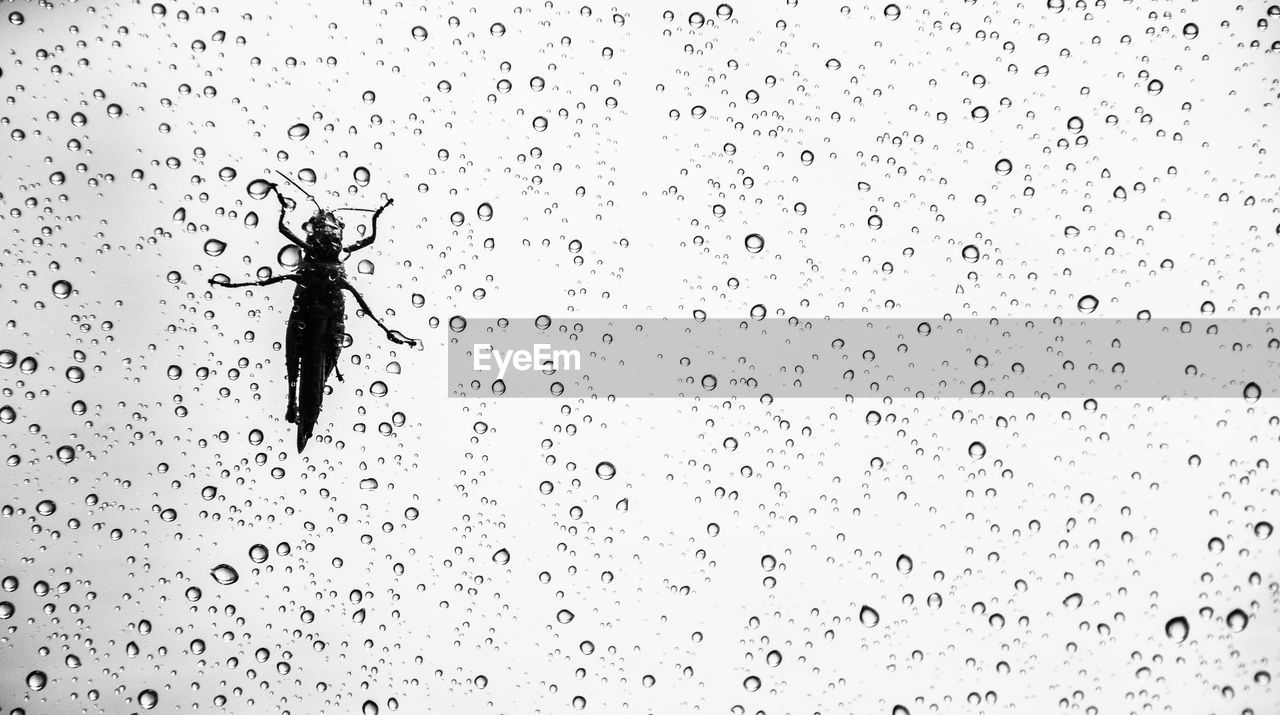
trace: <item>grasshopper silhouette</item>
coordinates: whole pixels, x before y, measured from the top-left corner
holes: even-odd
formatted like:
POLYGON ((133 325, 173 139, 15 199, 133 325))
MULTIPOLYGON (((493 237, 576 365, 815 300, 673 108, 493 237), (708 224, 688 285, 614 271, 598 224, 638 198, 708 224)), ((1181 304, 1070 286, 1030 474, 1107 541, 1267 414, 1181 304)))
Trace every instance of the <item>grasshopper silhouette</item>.
MULTIPOLYGON (((288 404, 285 420, 298 425, 297 450, 301 453, 311 436, 320 411, 325 387, 329 374, 336 371, 344 333, 344 290, 350 292, 366 315, 380 326, 392 342, 416 347, 417 341, 387 327, 374 313, 360 293, 347 281, 343 263, 350 254, 372 244, 376 238, 377 220, 384 210, 394 202, 391 198, 377 210, 345 208, 326 210, 311 195, 286 176, 280 174, 316 204, 317 210, 303 226, 306 237, 303 241, 285 224, 288 203, 276 184, 271 182, 267 193, 274 190, 280 203, 279 232, 304 252, 296 271, 262 280, 234 283, 209 280, 210 285, 225 287, 265 286, 284 281, 296 282, 285 344, 288 384, 288 404), (347 246, 342 245, 343 223, 335 213, 342 210, 373 211, 369 236, 347 246)), ((338 381, 344 381, 341 372, 337 371, 338 381)))

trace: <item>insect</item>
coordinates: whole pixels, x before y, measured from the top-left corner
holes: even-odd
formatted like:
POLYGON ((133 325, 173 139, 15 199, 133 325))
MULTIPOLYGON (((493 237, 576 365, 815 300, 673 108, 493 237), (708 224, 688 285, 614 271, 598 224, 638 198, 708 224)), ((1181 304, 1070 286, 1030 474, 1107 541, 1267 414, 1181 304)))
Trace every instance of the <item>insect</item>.
POLYGON ((301 453, 312 435, 321 407, 325 386, 332 372, 343 382, 337 363, 344 336, 344 291, 351 293, 364 313, 382 328, 390 342, 416 347, 416 340, 388 327, 377 317, 364 298, 346 278, 343 262, 353 253, 375 242, 378 218, 394 201, 390 198, 378 209, 341 208, 332 210, 322 208, 313 196, 287 176, 280 174, 311 200, 318 209, 303 226, 305 240, 299 238, 285 223, 289 205, 276 183, 269 183, 268 193, 274 190, 280 203, 279 232, 304 252, 296 272, 254 281, 233 283, 210 278, 210 285, 224 287, 266 286, 285 281, 296 283, 285 343, 288 384, 288 403, 285 420, 298 426, 296 449, 301 453), (373 212, 369 235, 347 246, 342 245, 343 222, 335 214, 344 210, 373 212))

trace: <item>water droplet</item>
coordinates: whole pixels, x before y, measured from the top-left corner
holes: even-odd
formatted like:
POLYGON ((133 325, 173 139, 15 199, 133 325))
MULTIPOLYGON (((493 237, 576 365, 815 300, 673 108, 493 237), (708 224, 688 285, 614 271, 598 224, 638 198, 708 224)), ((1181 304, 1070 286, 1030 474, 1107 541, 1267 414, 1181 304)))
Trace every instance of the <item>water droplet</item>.
POLYGON ((746 236, 744 243, 748 252, 755 254, 759 253, 764 249, 765 241, 761 234, 753 233, 746 236))
POLYGON ((510 559, 510 554, 508 550, 503 547, 493 554, 492 559, 494 562, 499 564, 504 565, 508 563, 510 559))
POLYGON ((226 242, 216 239, 208 239, 205 243, 203 249, 206 254, 212 257, 220 256, 225 250, 227 246, 226 242))
POLYGON ((1227 615, 1226 620, 1227 624, 1231 631, 1236 632, 1241 632, 1248 626, 1249 618, 1247 614, 1242 609, 1234 609, 1227 615))
POLYGON ((60 299, 65 299, 71 295, 72 291, 72 284, 65 280, 57 280, 52 285, 52 292, 54 296, 60 299))
POLYGON ((1167 637, 1179 643, 1184 642, 1188 636, 1189 632, 1189 624, 1186 618, 1181 616, 1170 619, 1165 626, 1165 632, 1167 637))
POLYGON ((1078 311, 1085 314, 1093 313, 1097 308, 1099 304, 1099 299, 1092 295, 1085 295, 1078 299, 1077 306, 1078 311))
POLYGON ((209 573, 219 585, 230 585, 236 583, 239 578, 238 572, 231 566, 227 564, 219 564, 213 568, 209 573))
POLYGON ((616 470, 615 465, 607 461, 602 461, 597 464, 595 469, 597 477, 603 480, 611 480, 616 474, 616 470))
POLYGON ((1250 402, 1255 402, 1260 399, 1262 392, 1260 385, 1255 382, 1249 382, 1245 387, 1243 393, 1245 399, 1250 402))
POLYGON ((246 186, 246 191, 251 198, 260 200, 264 198, 270 193, 271 185, 267 180, 259 178, 252 181, 246 186))
POLYGON ((303 255, 302 249, 291 243, 282 247, 277 255, 277 261, 280 266, 287 268, 296 268, 301 262, 303 255))
POLYGON ((300 141, 305 139, 309 136, 310 128, 306 123, 297 123, 288 128, 288 136, 291 140, 300 141))
POLYGON ((863 605, 859 613, 859 619, 862 624, 867 627, 873 627, 879 624, 880 617, 879 613, 873 608, 863 605))
POLYGON ((975 459, 980 459, 985 457, 987 451, 985 445, 979 441, 973 441, 968 448, 968 454, 975 459))

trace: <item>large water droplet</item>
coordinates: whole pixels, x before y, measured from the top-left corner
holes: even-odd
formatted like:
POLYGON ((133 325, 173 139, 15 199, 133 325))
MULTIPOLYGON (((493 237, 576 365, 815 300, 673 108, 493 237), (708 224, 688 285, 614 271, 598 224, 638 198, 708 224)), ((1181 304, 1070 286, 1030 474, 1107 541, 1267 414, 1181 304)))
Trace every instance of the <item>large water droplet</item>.
POLYGON ((235 568, 227 564, 219 564, 209 572, 216 582, 222 585, 230 585, 235 583, 239 580, 239 575, 235 568))
POLYGON ((865 627, 873 627, 879 624, 880 617, 879 613, 873 608, 864 605, 860 610, 859 615, 859 620, 865 627))
POLYGON ((603 480, 611 480, 616 474, 616 470, 615 465, 608 461, 602 461, 597 464, 596 469, 595 469, 597 477, 603 480))
POLYGON ((33 691, 39 691, 46 687, 48 680, 48 676, 44 671, 38 670, 33 670, 27 675, 26 680, 27 687, 33 691))

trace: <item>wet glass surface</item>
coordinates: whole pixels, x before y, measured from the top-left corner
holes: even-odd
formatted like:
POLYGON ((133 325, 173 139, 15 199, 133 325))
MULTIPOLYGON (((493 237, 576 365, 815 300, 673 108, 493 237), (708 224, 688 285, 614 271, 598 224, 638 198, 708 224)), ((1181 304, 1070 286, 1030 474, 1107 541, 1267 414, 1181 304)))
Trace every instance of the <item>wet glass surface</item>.
MULTIPOLYGON (((1280 713, 1277 671, 1277 372, 1246 376, 1212 399, 1113 394, 1005 398, 995 390, 925 399, 867 390, 845 399, 731 395, 698 381, 698 395, 671 400, 572 394, 511 401, 489 382, 467 399, 448 397, 448 343, 471 320, 880 320, 1271 319, 1277 306, 1276 97, 1279 6, 1265 3, 935 2, 844 6, 811 0, 726 5, 369 3, 6 3, 0 27, 0 549, 0 713, 469 713, 1280 713), (256 281, 296 271, 308 256, 276 230, 281 208, 270 181, 287 200, 286 221, 299 236, 318 206, 384 210, 374 240, 342 265, 379 320, 419 345, 393 343, 348 293, 342 347, 309 443, 301 454, 287 414, 286 341, 294 284, 225 288, 208 281, 256 281)), ((1187 365, 1205 376, 1242 353, 1273 365, 1280 348, 1264 331, 1187 365)), ((371 235, 371 212, 339 212, 347 245, 371 235)), ((1010 356, 967 355, 981 369, 1012 370, 1010 356)), ((744 353, 740 370, 765 366, 744 353)))

